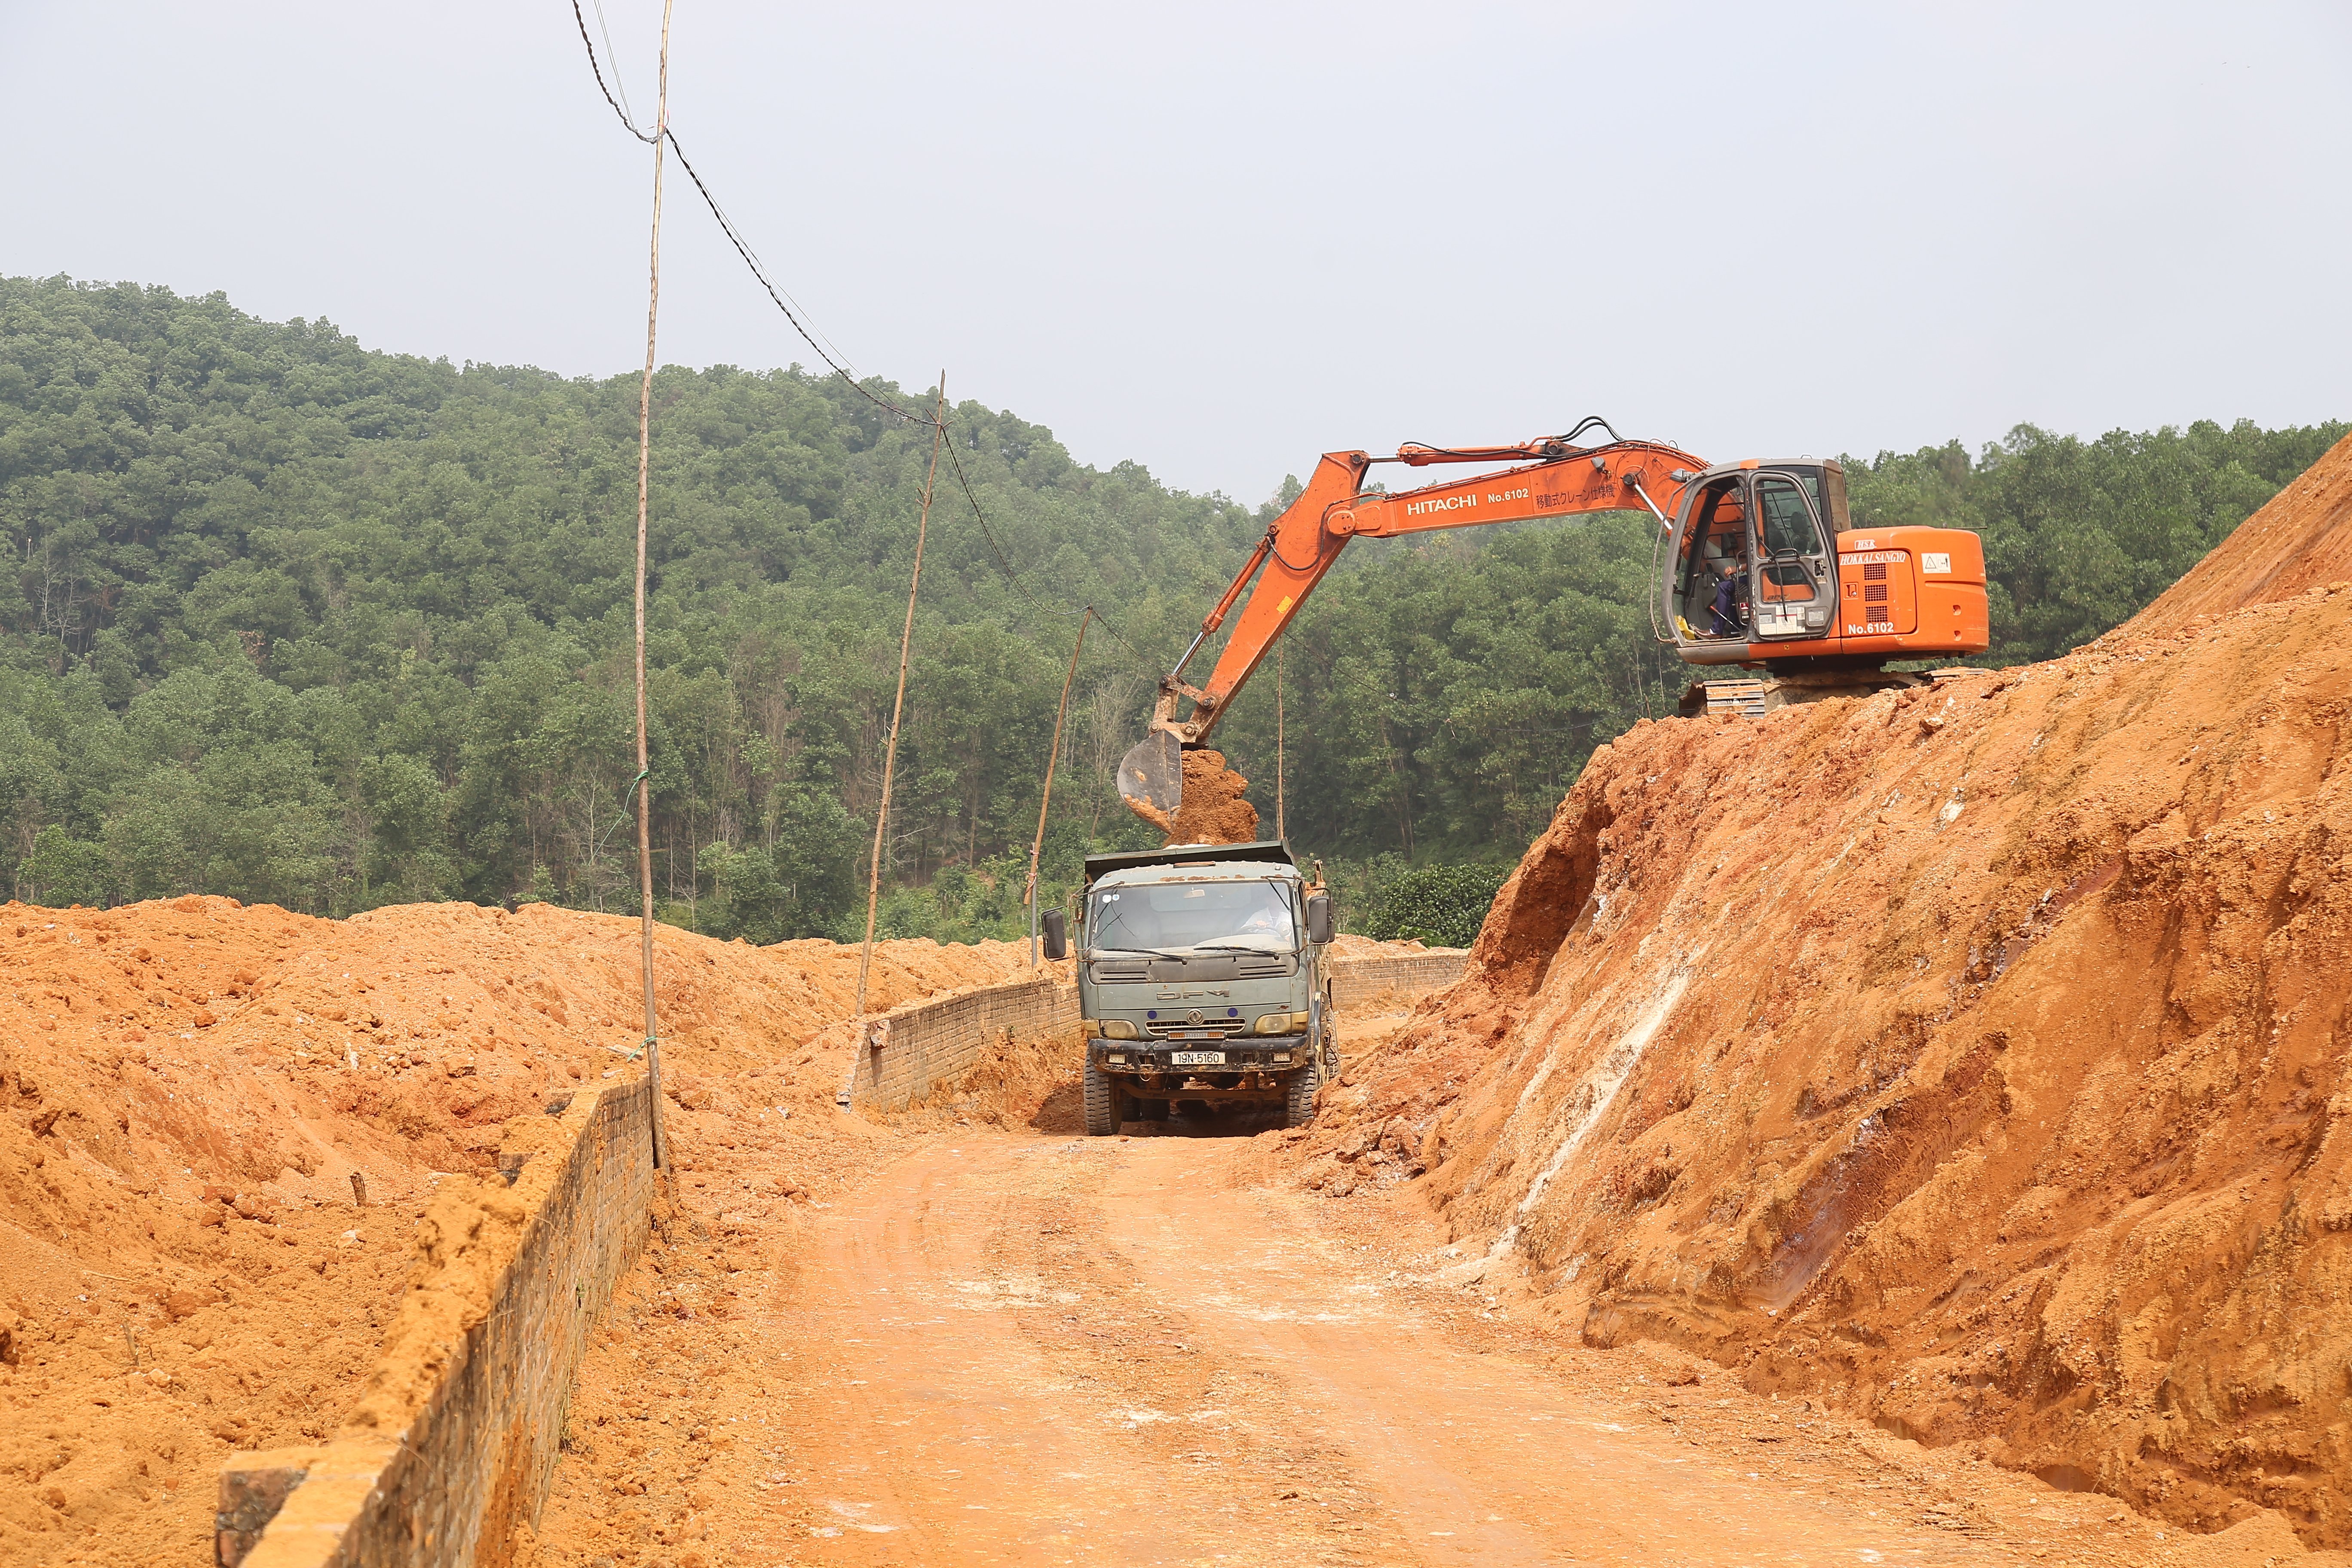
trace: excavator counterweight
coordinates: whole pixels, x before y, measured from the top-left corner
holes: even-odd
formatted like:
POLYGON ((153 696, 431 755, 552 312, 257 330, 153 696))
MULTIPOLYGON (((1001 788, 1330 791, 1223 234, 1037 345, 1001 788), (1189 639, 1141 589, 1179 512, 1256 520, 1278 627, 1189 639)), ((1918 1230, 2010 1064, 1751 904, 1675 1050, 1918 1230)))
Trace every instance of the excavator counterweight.
POLYGON ((1646 511, 1660 530, 1662 569, 1653 587, 1655 634, 1691 666, 1760 668, 1814 696, 1906 681, 1882 673, 1891 660, 1967 656, 1989 647, 1989 610, 1981 542, 1963 530, 1852 528, 1841 464, 1815 458, 1712 464, 1664 444, 1615 438, 1588 447, 1577 438, 1603 421, 1590 418, 1567 435, 1499 447, 1445 448, 1409 444, 1389 458, 1355 451, 1325 453, 1302 493, 1270 526, 1160 689, 1147 737, 1121 761, 1119 792, 1149 819, 1171 819, 1181 798, 1181 751, 1199 747, 1350 540, 1612 510, 1646 511), (1518 458, 1520 466, 1396 493, 1365 489, 1373 465, 1489 464, 1518 458), (1183 679, 1194 654, 1238 612, 1209 677, 1196 687, 1183 679))

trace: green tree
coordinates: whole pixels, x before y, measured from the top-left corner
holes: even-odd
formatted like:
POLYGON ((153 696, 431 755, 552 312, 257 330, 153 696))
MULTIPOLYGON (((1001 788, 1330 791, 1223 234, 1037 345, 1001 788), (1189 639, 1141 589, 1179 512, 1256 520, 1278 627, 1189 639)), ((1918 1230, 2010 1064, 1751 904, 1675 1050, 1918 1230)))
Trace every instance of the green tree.
MULTIPOLYGON (((636 383, 372 353, 325 321, 271 322, 161 289, 0 278, 0 862, 17 888, 118 900, 208 890, 331 915, 406 899, 541 900, 619 911, 636 908, 632 654, 636 383)), ((929 440, 828 376, 722 365, 656 374, 648 646, 656 895, 662 916, 756 939, 858 931, 929 440)), ((1070 887, 1087 853, 1155 841, 1117 802, 1112 774, 1164 672, 1297 482, 1260 507, 1168 489, 1139 464, 1081 465, 1042 426, 969 401, 952 410, 954 437, 989 530, 951 487, 934 506, 884 864, 887 931, 1013 936, 1062 672, 1082 605, 1100 611, 1079 674, 1043 862, 1047 899, 1070 887)), ((1368 889, 1420 865, 1478 864, 1536 833, 1595 745, 1671 706, 1688 676, 1649 636, 1650 523, 1621 515, 1356 543, 1304 609, 1285 645, 1284 810, 1290 837, 1368 889)), ((1855 509, 1866 521, 1942 521, 1981 532, 1991 566, 1997 660, 2058 653, 2126 617, 2311 461, 2345 426, 2265 431, 2245 423, 2077 440, 2023 426, 1973 456, 1957 444, 1849 462, 1855 509)), ((1272 668, 1263 668, 1216 732, 1272 828, 1276 748, 1272 668)))
POLYGON ((18 865, 15 880, 15 897, 26 903, 61 908, 75 904, 104 908, 110 900, 112 887, 102 847, 69 838, 60 826, 53 823, 40 828, 18 865))

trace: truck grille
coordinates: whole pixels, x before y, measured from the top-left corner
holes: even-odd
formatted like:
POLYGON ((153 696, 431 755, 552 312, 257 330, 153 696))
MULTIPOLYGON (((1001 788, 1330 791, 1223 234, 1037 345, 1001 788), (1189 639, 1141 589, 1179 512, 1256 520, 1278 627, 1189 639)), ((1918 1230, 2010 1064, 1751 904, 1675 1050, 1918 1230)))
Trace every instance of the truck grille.
POLYGON ((1189 1023, 1181 1019, 1150 1021, 1144 1025, 1145 1033, 1151 1038, 1165 1038, 1179 1036, 1188 1038, 1223 1038, 1245 1033, 1241 1020, 1224 1019, 1210 1019, 1199 1024, 1189 1023))
POLYGON ((1119 959, 1097 961, 1090 969, 1096 982, 1156 982, 1163 984, 1212 984, 1238 979, 1270 978, 1289 974, 1295 967, 1296 959, 1286 954, 1235 952, 1201 955, 1191 959, 1119 959))

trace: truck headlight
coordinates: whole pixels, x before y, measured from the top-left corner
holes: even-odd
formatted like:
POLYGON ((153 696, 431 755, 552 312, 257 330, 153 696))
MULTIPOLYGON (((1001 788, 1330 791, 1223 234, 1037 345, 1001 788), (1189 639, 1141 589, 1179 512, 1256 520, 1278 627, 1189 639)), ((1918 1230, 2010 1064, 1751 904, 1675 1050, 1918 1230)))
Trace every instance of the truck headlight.
POLYGON ((1261 1016, 1255 1023, 1255 1032, 1262 1036, 1279 1036, 1293 1033, 1292 1020, 1296 1015, 1287 1012, 1261 1016))
POLYGON ((1095 1026, 1099 1031, 1098 1037, 1108 1039, 1132 1040, 1141 1038, 1137 1026, 1130 1021, 1119 1019, 1106 1019, 1095 1026))

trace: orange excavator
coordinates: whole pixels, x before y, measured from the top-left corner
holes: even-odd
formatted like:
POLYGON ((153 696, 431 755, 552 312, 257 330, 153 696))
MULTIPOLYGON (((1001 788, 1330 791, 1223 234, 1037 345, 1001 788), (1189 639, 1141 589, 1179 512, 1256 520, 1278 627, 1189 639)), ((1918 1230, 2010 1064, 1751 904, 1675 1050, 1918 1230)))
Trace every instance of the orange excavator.
POLYGON ((1989 612, 1981 541, 1967 531, 1916 527, 1854 530, 1849 517, 1843 467, 1832 459, 1748 460, 1717 465, 1659 442, 1622 439, 1596 416, 1563 435, 1505 446, 1450 448, 1408 444, 1388 458, 1351 450, 1324 454, 1302 493, 1270 526, 1160 688, 1147 736, 1123 758, 1118 781, 1122 796, 1172 816, 1181 798, 1181 751, 1199 747, 1350 540, 1613 510, 1646 510, 1660 528, 1653 602, 1654 632, 1689 665, 1762 669, 1770 704, 1916 683, 1925 678, 1885 670, 1888 662, 1967 656, 1989 647, 1989 612), (1513 463, 1520 466, 1395 493, 1364 488, 1373 466, 1513 463), (1240 614, 1206 680, 1197 687, 1183 680, 1186 666, 1238 608, 1240 614), (1595 428, 1609 437, 1599 445, 1578 444, 1595 428))

